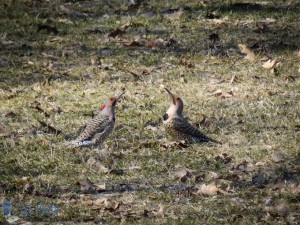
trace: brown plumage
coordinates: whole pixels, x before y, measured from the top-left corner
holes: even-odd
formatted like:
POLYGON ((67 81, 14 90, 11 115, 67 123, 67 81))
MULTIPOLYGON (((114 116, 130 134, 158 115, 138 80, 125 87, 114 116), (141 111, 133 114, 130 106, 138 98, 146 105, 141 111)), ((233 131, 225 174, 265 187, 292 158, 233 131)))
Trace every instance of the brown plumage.
POLYGON ((70 148, 85 146, 99 147, 108 137, 112 132, 114 127, 115 121, 115 109, 117 102, 122 96, 124 92, 115 97, 108 98, 105 105, 102 106, 102 111, 89 122, 82 130, 78 136, 75 140, 70 142, 67 146, 70 148))
POLYGON ((188 142, 189 143, 204 142, 208 142, 221 143, 212 139, 211 139, 205 135, 183 118, 183 102, 181 98, 173 94, 166 88, 165 89, 168 93, 170 96, 171 100, 171 104, 165 115, 163 117, 163 122, 166 132, 174 139, 178 141, 180 140, 184 140, 188 142))

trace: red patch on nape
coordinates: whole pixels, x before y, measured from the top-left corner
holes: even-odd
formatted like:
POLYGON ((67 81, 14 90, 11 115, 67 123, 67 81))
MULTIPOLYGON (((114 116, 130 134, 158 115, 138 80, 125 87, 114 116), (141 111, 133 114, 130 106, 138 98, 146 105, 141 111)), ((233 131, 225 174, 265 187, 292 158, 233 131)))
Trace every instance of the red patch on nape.
POLYGON ((103 109, 107 106, 105 104, 101 106, 101 110, 105 110, 103 109))

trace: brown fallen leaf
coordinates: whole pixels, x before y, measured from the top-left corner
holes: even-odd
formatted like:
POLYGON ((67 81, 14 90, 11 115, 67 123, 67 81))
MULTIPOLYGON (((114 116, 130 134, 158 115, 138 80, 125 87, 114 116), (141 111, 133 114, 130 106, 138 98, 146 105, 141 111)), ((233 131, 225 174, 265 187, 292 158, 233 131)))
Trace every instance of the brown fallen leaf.
POLYGON ((275 152, 271 154, 271 159, 276 163, 283 162, 284 160, 284 155, 278 152, 275 152))
POLYGON ((266 205, 263 210, 266 212, 268 212, 271 216, 278 217, 278 216, 283 217, 287 217, 287 214, 288 216, 290 210, 288 205, 285 200, 280 200, 277 204, 271 205, 266 205))
POLYGON ((272 69, 276 64, 276 58, 273 60, 270 59, 262 64, 262 67, 266 69, 272 69))
POLYGON ((222 98, 230 98, 234 96, 233 92, 232 91, 226 92, 222 91, 221 89, 218 89, 211 94, 215 96, 220 96, 222 98))
POLYGON ((203 183, 199 188, 195 194, 200 194, 212 196, 217 195, 220 189, 216 186, 215 182, 213 182, 207 185, 203 183))
POLYGON ((94 186, 97 191, 98 192, 102 192, 106 190, 106 183, 94 183, 94 186))
POLYGON ((179 62, 180 65, 187 66, 188 68, 192 68, 195 67, 193 63, 192 63, 188 60, 184 58, 181 58, 179 62))
POLYGON ((97 168, 99 172, 108 173, 111 171, 101 163, 100 162, 96 162, 95 165, 96 169, 97 168))
POLYGON ((94 201, 94 205, 99 206, 108 207, 109 205, 108 199, 106 198, 99 198, 101 199, 97 199, 94 201))
POLYGON ((23 220, 20 218, 16 216, 8 216, 10 217, 6 218, 7 223, 2 223, 5 225, 5 224, 16 225, 32 225, 32 223, 28 221, 24 220, 23 220))
POLYGON ((85 206, 92 206, 94 203, 95 202, 91 199, 87 199, 89 200, 81 200, 80 203, 81 204, 85 206))
POLYGON ((111 37, 114 38, 118 36, 120 36, 126 33, 126 29, 122 30, 119 28, 118 28, 107 35, 109 36, 107 37, 111 37))
POLYGON ((123 204, 123 202, 118 202, 114 205, 116 206, 110 207, 105 207, 105 211, 106 210, 110 212, 114 212, 118 210, 123 204))
POLYGON ((215 160, 223 163, 226 164, 230 163, 232 161, 232 157, 229 156, 225 153, 224 153, 220 155, 215 157, 215 160))
POLYGON ((245 58, 246 59, 247 59, 252 62, 256 61, 256 57, 252 50, 249 48, 244 44, 238 44, 238 46, 241 52, 242 53, 246 55, 245 58))
POLYGON ((82 179, 75 182, 76 185, 80 185, 80 191, 83 193, 87 193, 94 192, 96 191, 94 183, 87 178, 83 179, 82 179))
POLYGON ((152 41, 150 41, 146 43, 146 47, 151 48, 162 48, 166 47, 166 46, 168 42, 166 41, 161 38, 158 38, 152 41))
POLYGON ((288 84, 288 82, 292 82, 296 80, 296 77, 294 76, 287 76, 286 78, 285 76, 285 80, 288 84))
POLYGON ((102 62, 100 61, 102 60, 101 57, 100 57, 97 55, 92 55, 90 58, 91 65, 94 66, 101 66, 102 62))
POLYGON ((234 96, 233 92, 231 91, 227 92, 223 92, 221 96, 221 98, 230 98, 234 96))
POLYGON ((176 180, 179 180, 184 183, 185 182, 186 182, 188 178, 192 176, 192 175, 188 170, 184 169, 180 169, 179 171, 175 172, 175 176, 174 176, 176 180))
POLYGON ((154 215, 159 216, 163 218, 164 218, 165 214, 164 209, 164 205, 163 204, 159 204, 159 208, 157 212, 154 212, 154 215))
POLYGON ((220 89, 218 89, 212 93, 212 95, 219 96, 224 92, 220 89))

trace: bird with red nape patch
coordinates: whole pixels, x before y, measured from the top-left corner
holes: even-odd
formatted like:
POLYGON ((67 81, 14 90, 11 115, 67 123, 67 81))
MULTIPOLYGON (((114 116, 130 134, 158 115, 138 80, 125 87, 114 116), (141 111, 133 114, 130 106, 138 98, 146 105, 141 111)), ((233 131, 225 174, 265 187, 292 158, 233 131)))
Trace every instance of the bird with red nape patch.
POLYGON ((80 133, 76 139, 66 144, 68 148, 73 148, 86 146, 91 147, 100 147, 102 144, 109 136, 113 131, 115 123, 115 110, 118 100, 122 97, 125 92, 123 92, 115 97, 111 97, 107 99, 105 104, 101 106, 101 112, 90 121, 85 126, 80 133))

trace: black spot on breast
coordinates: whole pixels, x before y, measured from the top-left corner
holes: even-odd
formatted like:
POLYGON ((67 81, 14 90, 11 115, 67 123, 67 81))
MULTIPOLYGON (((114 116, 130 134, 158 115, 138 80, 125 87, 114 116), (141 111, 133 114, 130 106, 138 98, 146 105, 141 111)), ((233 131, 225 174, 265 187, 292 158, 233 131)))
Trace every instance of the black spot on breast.
POLYGON ((113 117, 113 122, 115 122, 115 117, 113 117))
POLYGON ((169 118, 168 114, 164 114, 163 117, 164 122, 165 121, 169 118))

